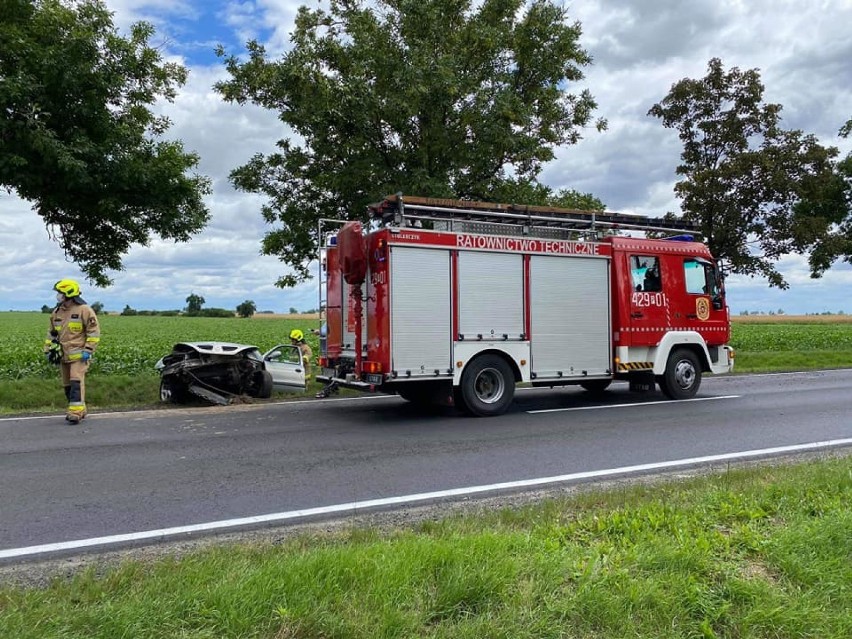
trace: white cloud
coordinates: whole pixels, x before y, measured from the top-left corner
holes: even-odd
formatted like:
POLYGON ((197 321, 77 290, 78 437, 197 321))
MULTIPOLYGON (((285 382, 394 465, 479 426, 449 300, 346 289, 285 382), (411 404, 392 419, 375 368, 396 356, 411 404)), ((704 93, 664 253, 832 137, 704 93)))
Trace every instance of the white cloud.
MULTIPOLYGON (((599 102, 598 114, 609 119, 609 131, 599 134, 590 129, 579 144, 557 150, 557 159, 543 170, 543 180, 554 188, 573 188, 599 196, 611 209, 654 215, 679 208, 672 190, 681 147, 674 131, 665 129, 646 111, 665 96, 672 84, 682 78, 704 76, 709 58, 719 57, 726 67, 760 68, 768 101, 782 103, 785 125, 816 134, 822 142, 852 152, 852 140, 837 139, 838 128, 852 116, 852 42, 847 33, 852 20, 852 1, 826 0, 807 6, 787 0, 698 0, 688 3, 677 0, 576 0, 569 7, 571 17, 583 23, 583 43, 595 59, 584 80, 570 90, 589 89, 599 102)), ((256 107, 225 104, 211 86, 226 77, 222 64, 211 56, 214 43, 222 42, 231 53, 240 53, 247 38, 261 38, 272 57, 286 51, 298 6, 328 7, 320 0, 106 0, 121 30, 141 19, 154 22, 166 53, 190 65, 190 79, 174 103, 157 106, 174 122, 169 134, 200 155, 200 172, 213 177, 215 189, 207 201, 213 216, 209 228, 187 244, 153 241, 149 247, 135 247, 125 259, 126 271, 114 274, 115 284, 104 291, 83 287, 90 301, 100 300, 110 308, 181 308, 190 291, 203 295, 208 305, 232 308, 245 299, 253 299, 260 310, 316 307, 316 285, 312 282, 284 292, 273 286, 285 268, 276 258, 259 256, 260 240, 269 229, 260 216, 261 196, 237 192, 228 183, 228 173, 258 152, 269 152, 287 132, 275 114, 256 107)), ((0 191, 0 266, 5 274, 0 284, 0 309, 36 309, 52 300, 51 285, 62 277, 82 277, 74 265, 68 263, 27 203, 0 191)), ((727 282, 732 311, 784 309, 788 313, 851 310, 852 266, 836 265, 820 280, 809 279, 806 260, 791 256, 778 264, 791 286, 788 291, 769 290, 764 281, 733 277, 727 282)))

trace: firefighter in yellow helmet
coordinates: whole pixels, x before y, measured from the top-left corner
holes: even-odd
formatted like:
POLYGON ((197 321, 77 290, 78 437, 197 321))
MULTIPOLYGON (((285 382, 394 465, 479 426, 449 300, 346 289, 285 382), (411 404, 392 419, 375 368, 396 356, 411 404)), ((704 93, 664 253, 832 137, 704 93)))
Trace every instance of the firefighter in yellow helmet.
POLYGON ((312 351, 309 345, 305 342, 303 330, 297 329, 292 329, 289 336, 292 344, 298 346, 302 357, 302 361, 305 369, 305 374, 306 380, 311 376, 311 369, 312 351))
POLYGON ((43 348, 49 362, 59 365, 62 382, 68 403, 66 421, 76 424, 86 417, 85 392, 85 378, 90 361, 100 341, 100 329, 97 315, 80 296, 81 291, 78 283, 70 278, 57 281, 53 288, 56 293, 57 305, 50 316, 50 329, 43 348))

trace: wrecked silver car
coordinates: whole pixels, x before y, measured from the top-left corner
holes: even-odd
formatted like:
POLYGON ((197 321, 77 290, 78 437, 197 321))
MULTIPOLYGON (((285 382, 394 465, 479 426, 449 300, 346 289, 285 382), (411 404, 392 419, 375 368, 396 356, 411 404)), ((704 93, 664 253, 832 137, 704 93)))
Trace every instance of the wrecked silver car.
POLYGON ((263 354, 256 346, 216 341, 202 342, 182 342, 175 344, 171 352, 159 360, 155 366, 161 377, 159 394, 162 402, 185 403, 199 398, 215 404, 227 405, 239 397, 270 398, 274 390, 286 392, 304 392, 306 388, 305 372, 298 347, 288 344, 279 345, 263 354))

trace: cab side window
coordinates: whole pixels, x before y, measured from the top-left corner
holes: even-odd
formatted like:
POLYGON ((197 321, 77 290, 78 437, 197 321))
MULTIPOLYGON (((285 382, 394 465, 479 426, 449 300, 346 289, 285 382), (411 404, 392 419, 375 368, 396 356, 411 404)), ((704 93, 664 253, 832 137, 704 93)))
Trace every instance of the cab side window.
POLYGON ((266 358, 268 361, 282 363, 293 363, 297 364, 301 362, 301 357, 298 348, 294 346, 283 345, 269 353, 266 358))
POLYGON ((662 284, 659 260, 656 256, 631 256, 631 273, 633 288, 636 291, 658 292, 662 290, 662 284))
POLYGON ((686 290, 689 294, 714 296, 717 294, 716 279, 712 264, 703 260, 691 258, 684 260, 684 278, 686 285, 686 290))

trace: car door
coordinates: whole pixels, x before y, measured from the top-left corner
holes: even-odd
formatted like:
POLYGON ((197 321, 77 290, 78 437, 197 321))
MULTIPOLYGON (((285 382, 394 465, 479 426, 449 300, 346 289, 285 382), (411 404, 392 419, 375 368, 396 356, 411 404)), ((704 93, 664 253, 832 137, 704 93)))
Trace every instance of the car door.
POLYGON ((306 382, 305 371, 299 347, 289 344, 280 344, 266 352, 263 357, 266 370, 272 375, 274 390, 293 393, 302 393, 306 391, 306 382))

